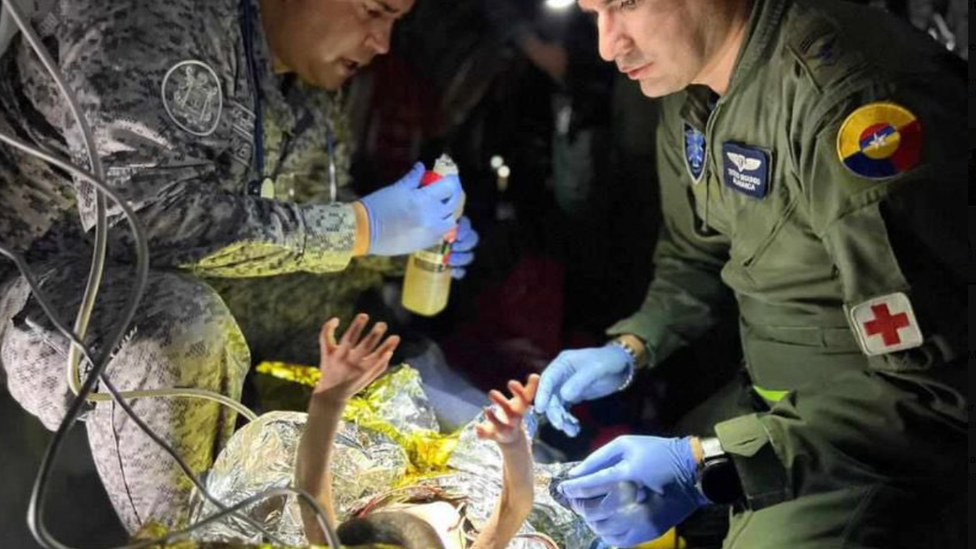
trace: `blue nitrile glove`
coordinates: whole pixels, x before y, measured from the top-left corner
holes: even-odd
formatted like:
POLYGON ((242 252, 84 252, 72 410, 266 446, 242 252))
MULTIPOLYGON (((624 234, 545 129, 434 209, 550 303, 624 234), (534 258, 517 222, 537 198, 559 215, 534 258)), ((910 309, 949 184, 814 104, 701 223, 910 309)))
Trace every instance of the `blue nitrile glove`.
POLYGON ((449 263, 452 269, 451 273, 453 278, 458 279, 462 279, 466 275, 466 271, 465 267, 469 265, 474 261, 475 255, 473 251, 478 244, 479 240, 479 235, 473 228, 469 218, 464 215, 459 221, 456 239, 452 245, 449 263))
POLYGON ((583 517, 590 529, 599 536, 606 545, 617 547, 630 547, 660 536, 653 535, 657 530, 652 512, 653 502, 661 498, 632 482, 621 482, 600 488, 606 494, 586 499, 568 499, 569 505, 579 516, 583 517), (649 524, 654 530, 648 530, 649 524))
POLYGON ((454 214, 462 198, 462 187, 457 175, 446 175, 433 184, 420 188, 420 182, 425 170, 423 164, 417 163, 411 171, 396 183, 372 193, 361 200, 369 219, 370 232, 368 254, 379 256, 405 255, 436 245, 455 225, 454 214))
POLYGON ((573 478, 562 483, 559 489, 568 500, 592 500, 596 498, 608 501, 605 505, 574 502, 574 508, 606 542, 624 547, 659 538, 709 501, 696 488, 697 470, 698 466, 693 454, 690 438, 666 438, 635 436, 623 436, 599 449, 569 472, 573 478), (632 482, 648 491, 645 498, 610 497, 620 482, 632 482))
POLYGON ((536 409, 544 410, 552 426, 571 436, 578 434, 578 420, 568 412, 568 407, 583 401, 596 399, 618 392, 631 375, 635 366, 633 358, 624 349, 617 345, 609 344, 604 347, 566 351, 562 352, 543 372, 535 402, 536 409))

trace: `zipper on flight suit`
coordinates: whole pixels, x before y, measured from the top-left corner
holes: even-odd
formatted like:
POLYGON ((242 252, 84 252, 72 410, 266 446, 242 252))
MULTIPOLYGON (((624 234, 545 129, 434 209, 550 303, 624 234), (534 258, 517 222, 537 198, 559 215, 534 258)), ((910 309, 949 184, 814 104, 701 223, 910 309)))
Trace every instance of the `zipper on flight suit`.
MULTIPOLYGON (((710 111, 706 122, 705 135, 706 150, 711 151, 711 157, 714 158, 716 153, 711 140, 712 129, 719 110, 726 96, 724 95, 719 97, 715 105, 710 111)), ((705 176, 705 182, 706 188, 704 212, 701 231, 704 235, 709 229, 708 221, 709 217, 710 197, 710 182, 707 176, 708 164, 708 160, 706 157, 705 176)), ((722 176, 720 169, 718 178, 722 176)))

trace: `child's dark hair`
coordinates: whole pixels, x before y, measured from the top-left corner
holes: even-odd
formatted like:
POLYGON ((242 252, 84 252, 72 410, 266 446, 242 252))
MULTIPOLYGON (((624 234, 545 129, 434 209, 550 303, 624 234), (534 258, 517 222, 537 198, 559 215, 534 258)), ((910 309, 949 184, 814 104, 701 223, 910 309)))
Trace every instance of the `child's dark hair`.
POLYGON ((431 525, 416 517, 404 512, 377 512, 369 514, 364 517, 349 519, 339 526, 337 533, 343 545, 351 545, 386 544, 399 546, 405 549, 445 549, 437 533, 431 525))

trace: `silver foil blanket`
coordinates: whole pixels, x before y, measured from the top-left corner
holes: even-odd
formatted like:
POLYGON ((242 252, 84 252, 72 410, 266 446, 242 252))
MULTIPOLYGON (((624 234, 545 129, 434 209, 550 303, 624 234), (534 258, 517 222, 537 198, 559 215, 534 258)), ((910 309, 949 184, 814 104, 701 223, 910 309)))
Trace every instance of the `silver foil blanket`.
MULTIPOLYGON (((494 442, 478 440, 473 426, 484 418, 482 414, 455 434, 456 444, 444 470, 407 475, 413 469, 406 450, 387 434, 346 420, 341 423, 331 464, 336 511, 340 522, 384 494, 396 491, 432 488, 453 500, 463 502, 464 515, 477 528, 489 519, 501 491, 502 469, 501 455, 494 442)), ((297 450, 308 415, 296 412, 271 412, 239 430, 220 454, 206 480, 207 489, 227 506, 271 488, 293 486, 297 450)), ((552 549, 552 544, 530 534, 543 533, 565 549, 589 549, 596 538, 579 517, 555 501, 549 493, 552 478, 561 478, 574 463, 562 464, 536 464, 535 506, 521 532, 531 536, 515 538, 508 549, 552 549)), ((437 431, 437 422, 423 391, 419 375, 406 365, 374 383, 375 391, 367 389, 365 398, 378 418, 370 418, 373 425, 380 419, 406 437, 437 431)), ((274 498, 248 508, 248 514, 292 546, 307 546, 297 497, 274 498)), ((199 541, 221 541, 260 542, 260 534, 238 519, 228 519, 200 530, 193 538, 199 541)), ((217 508, 195 493, 192 498, 191 520, 195 522, 215 513, 217 508)), ((533 437, 537 425, 531 413, 525 426, 529 435, 533 437)))

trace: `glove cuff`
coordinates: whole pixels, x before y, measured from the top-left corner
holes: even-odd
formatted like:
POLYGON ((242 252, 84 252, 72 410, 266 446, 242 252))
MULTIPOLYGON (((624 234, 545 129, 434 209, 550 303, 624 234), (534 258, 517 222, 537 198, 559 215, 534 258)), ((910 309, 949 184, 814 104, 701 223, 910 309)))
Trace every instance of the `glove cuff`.
POLYGON ((693 437, 685 437, 674 440, 677 445, 676 451, 678 455, 683 476, 682 481, 682 486, 692 501, 699 507, 707 506, 711 503, 698 488, 698 476, 699 464, 695 458, 691 443, 693 437))
POLYGON ((612 347, 616 347, 622 349, 626 354, 628 358, 626 375, 624 380, 617 390, 618 393, 628 388, 632 383, 635 377, 636 371, 636 367, 638 360, 638 354, 636 350, 623 340, 619 339, 611 340, 608 345, 612 347))
POLYGON ((365 210, 368 224, 369 235, 366 252, 369 255, 378 255, 375 249, 379 232, 379 224, 378 217, 375 210, 371 205, 372 194, 361 199, 360 202, 365 210))

